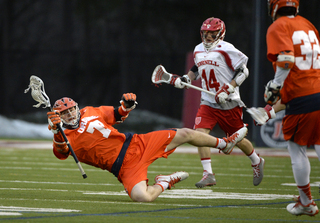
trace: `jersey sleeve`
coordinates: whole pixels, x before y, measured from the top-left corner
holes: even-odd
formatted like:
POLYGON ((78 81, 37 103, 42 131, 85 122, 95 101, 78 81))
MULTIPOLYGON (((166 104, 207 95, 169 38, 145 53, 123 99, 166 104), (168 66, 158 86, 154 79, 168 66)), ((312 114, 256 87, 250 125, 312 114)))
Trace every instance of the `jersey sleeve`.
POLYGON ((99 109, 101 111, 101 115, 104 120, 105 120, 107 124, 112 125, 114 125, 116 122, 116 120, 114 112, 114 107, 112 106, 100 106, 99 109))
POLYGON ((277 60, 277 55, 282 51, 290 51, 294 52, 294 49, 291 37, 288 32, 288 27, 287 29, 286 25, 283 20, 279 19, 277 21, 272 24, 269 28, 267 32, 267 39, 266 37, 267 45, 267 57, 269 61, 274 62, 277 60))

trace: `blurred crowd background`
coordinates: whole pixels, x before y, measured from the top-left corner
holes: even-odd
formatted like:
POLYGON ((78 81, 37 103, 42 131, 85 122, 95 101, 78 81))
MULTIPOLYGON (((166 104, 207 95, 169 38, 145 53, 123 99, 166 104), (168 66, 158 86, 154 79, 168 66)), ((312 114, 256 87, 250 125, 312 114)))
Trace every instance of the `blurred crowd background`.
MULTIPOLYGON (((31 106, 35 103, 29 93, 24 95, 24 90, 28 87, 30 75, 34 74, 44 81, 46 91, 52 102, 64 96, 72 97, 81 106, 118 105, 123 93, 132 92, 137 94, 138 109, 154 116, 169 118, 169 123, 179 123, 183 126, 182 117, 185 90, 181 90, 165 84, 157 87, 151 83, 151 74, 156 65, 161 64, 171 73, 182 75, 189 69, 186 64, 186 57, 200 41, 200 27, 203 21, 209 17, 218 17, 226 23, 226 35, 225 40, 231 43, 249 57, 248 67, 251 74, 240 89, 242 98, 248 107, 265 105, 263 98, 264 86, 274 75, 271 63, 267 61, 265 37, 267 29, 271 22, 267 12, 267 0, 212 0, 208 1, 180 0, 0 0, 0 78, 0 115, 9 118, 16 118, 42 123, 46 121, 43 111, 31 106), (34 115, 40 111, 42 115, 34 115)), ((320 0, 301 0, 299 14, 307 18, 320 30, 320 0)), ((249 130, 255 128, 249 115, 245 114, 245 120, 250 124, 249 130)), ((151 126, 139 127, 138 131, 149 131, 151 126)), ((249 138, 254 138, 255 131, 250 131, 249 138)))

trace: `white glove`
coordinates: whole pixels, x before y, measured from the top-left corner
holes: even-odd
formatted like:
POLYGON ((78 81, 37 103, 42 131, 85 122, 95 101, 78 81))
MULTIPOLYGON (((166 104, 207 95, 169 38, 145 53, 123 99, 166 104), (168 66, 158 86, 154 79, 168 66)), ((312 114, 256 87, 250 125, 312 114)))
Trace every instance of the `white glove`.
POLYGON ((224 84, 219 90, 216 94, 215 99, 218 104, 222 104, 226 103, 227 100, 230 93, 234 93, 234 88, 231 84, 227 83, 229 84, 224 84))
POLYGON ((171 82, 173 83, 174 87, 181 89, 186 88, 187 88, 183 83, 191 84, 191 81, 188 75, 186 74, 184 75, 181 77, 180 77, 177 75, 173 75, 171 82))
POLYGON ((271 80, 270 80, 265 87, 264 99, 266 103, 273 105, 274 104, 279 100, 280 100, 280 93, 281 85, 276 84, 271 80))
POLYGON ((267 104, 264 108, 260 107, 257 108, 257 109, 260 113, 259 117, 260 121, 259 121, 255 119, 254 120, 254 124, 259 126, 263 125, 270 119, 276 118, 276 115, 274 110, 272 106, 268 105, 267 104))

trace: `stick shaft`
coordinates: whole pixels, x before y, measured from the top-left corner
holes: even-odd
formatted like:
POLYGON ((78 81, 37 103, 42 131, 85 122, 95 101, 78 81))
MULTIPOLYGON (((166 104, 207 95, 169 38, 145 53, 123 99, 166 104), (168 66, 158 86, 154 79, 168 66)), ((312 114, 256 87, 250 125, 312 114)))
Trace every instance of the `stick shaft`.
POLYGON ((213 92, 211 92, 202 88, 195 86, 194 85, 182 82, 182 84, 190 88, 194 88, 193 89, 201 91, 209 94, 214 96, 217 95, 213 92))
POLYGON ((78 166, 79 169, 84 179, 85 178, 87 177, 87 176, 84 171, 84 170, 81 165, 69 142, 63 130, 60 125, 57 125, 57 126, 63 137, 73 157, 78 166))
MULTIPOLYGON (((61 126, 59 125, 57 125, 58 129, 61 133, 64 139, 64 140, 66 143, 75 161, 78 166, 79 169, 83 177, 83 178, 87 178, 87 176, 82 167, 81 164, 78 159, 67 138, 61 126)), ((49 108, 51 112, 52 110, 53 112, 52 108, 49 108)))

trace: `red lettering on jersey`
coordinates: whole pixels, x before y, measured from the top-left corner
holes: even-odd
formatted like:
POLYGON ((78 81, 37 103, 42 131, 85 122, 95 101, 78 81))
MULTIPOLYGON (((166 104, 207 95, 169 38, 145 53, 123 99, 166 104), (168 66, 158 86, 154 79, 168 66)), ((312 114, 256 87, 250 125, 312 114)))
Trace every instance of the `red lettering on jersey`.
POLYGON ((197 63, 197 67, 199 67, 203 65, 211 65, 219 67, 219 63, 218 65, 216 61, 208 60, 204 60, 206 61, 199 61, 201 62, 197 63))

